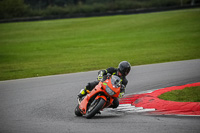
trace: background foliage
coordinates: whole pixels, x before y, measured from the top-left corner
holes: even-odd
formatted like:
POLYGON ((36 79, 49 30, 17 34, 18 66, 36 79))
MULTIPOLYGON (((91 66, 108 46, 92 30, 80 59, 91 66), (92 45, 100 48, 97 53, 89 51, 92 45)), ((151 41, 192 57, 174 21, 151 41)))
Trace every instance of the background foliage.
POLYGON ((24 17, 30 17, 41 16, 45 17, 50 16, 62 16, 78 14, 83 13, 85 14, 90 13, 100 13, 113 12, 121 10, 145 9, 150 8, 152 8, 175 7, 187 5, 195 5, 200 4, 200 0, 0 0, 0 19, 6 19, 24 17))

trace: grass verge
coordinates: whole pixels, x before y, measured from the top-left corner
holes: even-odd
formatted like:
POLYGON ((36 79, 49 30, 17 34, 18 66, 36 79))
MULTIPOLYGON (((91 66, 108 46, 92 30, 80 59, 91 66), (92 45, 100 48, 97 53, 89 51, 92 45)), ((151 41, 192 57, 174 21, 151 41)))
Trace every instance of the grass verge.
POLYGON ((192 59, 196 59, 200 58, 199 50, 200 34, 200 8, 195 9, 192 9, 154 13, 130 15, 123 15, 100 17, 65 19, 45 21, 30 22, 10 23, 0 24, 0 80, 4 80, 22 78, 50 75, 76 72, 103 69, 111 66, 116 67, 120 61, 125 60, 129 61, 133 65, 157 63, 192 59))
POLYGON ((158 98, 165 100, 171 101, 184 102, 200 102, 200 86, 196 86, 198 87, 187 87, 181 90, 176 90, 168 92, 165 93, 160 95, 158 98))

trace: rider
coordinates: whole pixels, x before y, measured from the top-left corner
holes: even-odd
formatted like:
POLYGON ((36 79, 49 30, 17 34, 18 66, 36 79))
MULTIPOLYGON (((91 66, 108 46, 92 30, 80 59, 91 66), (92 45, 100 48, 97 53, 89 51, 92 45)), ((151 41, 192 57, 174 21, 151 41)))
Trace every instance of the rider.
MULTIPOLYGON (((127 81, 126 77, 129 73, 131 69, 131 67, 130 63, 126 61, 122 61, 121 63, 120 61, 118 68, 115 68, 111 67, 104 70, 100 70, 98 73, 98 76, 97 81, 95 81, 91 82, 86 85, 85 89, 83 89, 81 90, 79 95, 78 96, 79 100, 80 99, 87 94, 87 90, 91 91, 100 81, 102 81, 106 80, 108 74, 109 75, 116 75, 120 77, 122 81, 122 85, 120 91, 119 98, 120 98, 124 95, 125 91, 125 88, 128 82, 128 79, 127 81)), ((115 98, 113 102, 113 104, 112 108, 117 108, 119 104, 119 102, 117 98, 115 98)))

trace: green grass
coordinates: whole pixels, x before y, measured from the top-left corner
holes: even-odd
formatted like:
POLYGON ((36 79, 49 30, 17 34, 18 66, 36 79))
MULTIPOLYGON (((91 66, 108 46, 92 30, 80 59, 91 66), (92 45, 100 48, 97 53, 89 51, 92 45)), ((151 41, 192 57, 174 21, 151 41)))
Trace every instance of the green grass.
POLYGON ((0 24, 0 80, 14 79, 47 75, 59 74, 102 69, 106 68, 110 66, 117 67, 118 63, 123 60, 126 60, 130 62, 132 66, 135 65, 157 63, 193 59, 200 58, 199 49, 200 51, 200 8, 183 10, 164 12, 143 14, 129 15, 123 15, 99 17, 68 19, 52 20, 48 21, 26 22, 10 23, 0 24))
POLYGON ((200 86, 196 86, 198 87, 188 87, 181 90, 176 90, 168 92, 165 93, 160 95, 159 98, 165 100, 173 101, 184 102, 200 102, 200 86))

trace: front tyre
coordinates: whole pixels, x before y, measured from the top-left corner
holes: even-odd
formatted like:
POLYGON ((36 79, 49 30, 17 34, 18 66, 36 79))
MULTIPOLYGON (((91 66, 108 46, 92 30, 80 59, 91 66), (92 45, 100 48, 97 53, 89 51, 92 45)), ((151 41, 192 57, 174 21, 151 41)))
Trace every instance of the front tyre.
POLYGON ((93 117, 93 115, 94 117, 96 113, 99 112, 99 109, 100 111, 103 107, 105 103, 105 100, 101 98, 100 98, 96 100, 95 101, 95 102, 90 105, 87 111, 85 116, 86 116, 87 119, 89 119, 93 117))
POLYGON ((82 116, 81 111, 80 113, 79 105, 77 105, 77 107, 75 109, 75 115, 78 116, 82 116))

